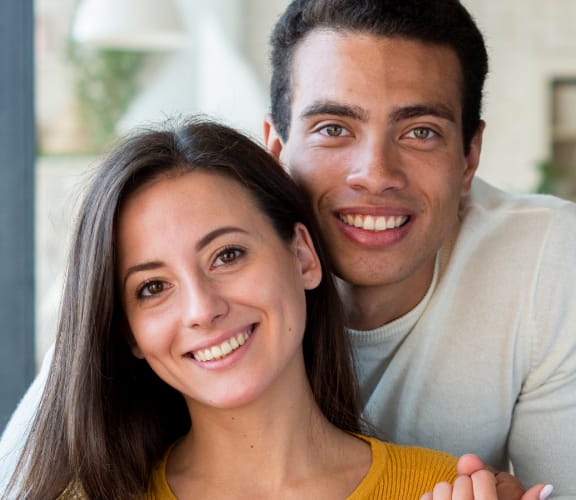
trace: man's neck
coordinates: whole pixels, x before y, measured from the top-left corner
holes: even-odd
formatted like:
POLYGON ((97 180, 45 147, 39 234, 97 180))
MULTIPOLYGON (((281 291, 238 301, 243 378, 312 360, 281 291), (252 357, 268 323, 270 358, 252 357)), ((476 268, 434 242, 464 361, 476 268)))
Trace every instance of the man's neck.
POLYGON ((368 286, 355 285, 337 278, 338 287, 346 315, 348 327, 357 330, 371 330, 385 325, 405 315, 418 305, 425 296, 433 280, 435 263, 433 260, 426 270, 413 279, 404 280, 398 283, 368 286))

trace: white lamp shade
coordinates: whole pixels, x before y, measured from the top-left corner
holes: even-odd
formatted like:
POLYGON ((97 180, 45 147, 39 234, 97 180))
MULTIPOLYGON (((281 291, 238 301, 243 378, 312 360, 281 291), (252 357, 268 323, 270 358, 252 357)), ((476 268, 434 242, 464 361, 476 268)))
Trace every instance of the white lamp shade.
POLYGON ((177 9, 172 0, 81 0, 77 11, 72 30, 72 37, 79 42, 89 44, 96 47, 138 50, 159 50, 179 48, 185 46, 187 42, 187 35, 180 20, 177 9))

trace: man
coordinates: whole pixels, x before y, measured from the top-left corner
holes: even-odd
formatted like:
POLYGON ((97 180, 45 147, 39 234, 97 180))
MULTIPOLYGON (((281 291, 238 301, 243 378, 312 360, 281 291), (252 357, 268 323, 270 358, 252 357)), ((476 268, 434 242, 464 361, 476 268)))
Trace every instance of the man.
POLYGON ((419 1, 373 0, 293 0, 276 26, 272 36, 271 117, 265 125, 266 144, 307 191, 334 261, 348 315, 367 419, 393 441, 442 449, 458 455, 470 450, 500 470, 508 470, 510 460, 517 476, 525 485, 544 480, 552 482, 559 498, 576 498, 576 433, 570 428, 576 420, 576 269, 571 263, 576 253, 576 205, 553 197, 508 195, 475 178, 485 125, 480 118, 482 90, 487 69, 487 57, 482 36, 465 8, 456 0, 419 1))

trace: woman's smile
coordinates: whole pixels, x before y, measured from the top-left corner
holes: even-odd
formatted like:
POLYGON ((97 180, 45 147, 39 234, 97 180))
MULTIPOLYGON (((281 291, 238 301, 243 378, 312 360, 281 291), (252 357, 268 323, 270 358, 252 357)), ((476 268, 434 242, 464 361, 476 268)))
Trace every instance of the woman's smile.
POLYGON ((248 328, 241 332, 234 335, 220 343, 211 346, 187 353, 186 356, 193 357, 195 360, 203 363, 222 359, 226 357, 237 350, 245 344, 251 336, 256 325, 254 324, 248 328))

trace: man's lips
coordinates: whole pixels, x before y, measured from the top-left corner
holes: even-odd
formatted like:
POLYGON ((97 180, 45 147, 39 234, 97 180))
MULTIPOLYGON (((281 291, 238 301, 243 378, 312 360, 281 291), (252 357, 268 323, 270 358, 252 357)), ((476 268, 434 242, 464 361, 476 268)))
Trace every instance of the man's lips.
POLYGON ((352 213, 337 213, 338 217, 344 224, 369 231, 380 232, 401 227, 411 218, 407 215, 393 215, 389 216, 352 213))

